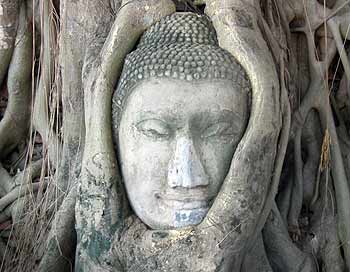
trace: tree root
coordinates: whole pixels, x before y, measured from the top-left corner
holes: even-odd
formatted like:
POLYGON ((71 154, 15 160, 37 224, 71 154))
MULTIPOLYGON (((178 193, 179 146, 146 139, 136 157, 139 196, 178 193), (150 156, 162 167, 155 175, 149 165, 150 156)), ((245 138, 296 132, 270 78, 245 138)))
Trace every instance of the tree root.
POLYGON ((0 11, 1 9, 0 16, 0 86, 1 86, 6 75, 11 59, 15 43, 15 39, 17 31, 18 20, 19 14, 19 0, 0 0, 0 11))
POLYGON ((279 80, 275 68, 274 62, 257 24, 257 15, 252 1, 230 1, 223 4, 219 1, 207 1, 206 12, 212 21, 217 33, 220 46, 230 52, 241 64, 248 74, 252 85, 252 111, 246 132, 236 150, 229 172, 215 201, 208 213, 207 217, 209 225, 215 223, 224 233, 231 232, 230 239, 234 241, 232 247, 238 252, 233 261, 235 267, 239 267, 243 257, 252 246, 262 228, 269 213, 276 194, 285 152, 289 131, 285 108, 290 104, 285 104, 283 86, 279 86, 279 80), (259 186, 259 199, 250 199, 251 195, 243 199, 249 203, 249 213, 238 204, 236 194, 240 195, 236 190, 251 192, 251 184, 248 180, 255 180, 259 186), (246 219, 240 222, 240 227, 246 230, 243 236, 233 232, 230 221, 233 217, 246 219), (263 150, 256 146, 269 146, 269 150, 263 150), (262 168, 256 165, 264 165, 262 172, 257 170, 262 168), (243 22, 235 18, 246 18, 243 22), (253 163, 258 157, 260 162, 253 163), (256 71, 265 71, 262 74, 256 71), (273 69, 265 69, 269 66, 273 69), (263 120, 259 119, 263 116, 263 120))
POLYGON ((32 65, 32 33, 28 26, 28 19, 25 13, 25 4, 22 3, 19 21, 19 26, 16 38, 17 42, 14 49, 12 58, 8 72, 8 78, 7 82, 9 95, 9 101, 3 118, 0 123, 0 158, 4 158, 17 146, 19 142, 23 140, 27 133, 29 127, 31 98, 30 88, 32 65))
POLYGON ((270 263, 274 271, 288 271, 311 272, 316 272, 317 270, 315 263, 312 257, 298 249, 296 245, 292 242, 290 238, 287 230, 282 218, 276 205, 274 204, 270 215, 266 223, 262 233, 263 233, 264 242, 267 254, 269 258, 270 263))
POLYGON ((45 188, 48 184, 46 182, 42 183, 43 182, 35 182, 37 183, 26 184, 20 187, 17 187, 13 190, 0 199, 0 211, 2 211, 9 205, 19 198, 20 198, 29 193, 33 193, 37 191, 41 187, 45 188))
POLYGON ((38 270, 44 272, 49 271, 53 272, 72 271, 74 266, 74 257, 76 241, 76 234, 74 226, 75 220, 75 215, 74 208, 76 203, 77 191, 76 185, 74 186, 65 198, 59 210, 55 215, 55 218, 51 225, 51 228, 47 243, 45 254, 41 260, 38 270))
POLYGON ((12 179, 8 172, 7 171, 0 163, 0 182, 1 180, 0 189, 0 197, 3 197, 8 192, 12 186, 12 179))
MULTIPOLYGON (((101 26, 106 25, 105 21, 113 19, 108 13, 103 17, 96 15, 99 21, 94 24, 94 28, 90 26, 91 10, 86 7, 90 6, 95 11, 95 6, 91 5, 91 2, 82 1, 70 2, 68 0, 61 12, 61 20, 60 47, 60 58, 62 82, 62 105, 63 123, 62 127, 63 133, 63 143, 62 156, 59 168, 57 172, 57 184, 64 193, 79 177, 81 170, 82 154, 84 149, 85 139, 84 106, 82 79, 83 78, 82 71, 85 64, 87 52, 96 47, 101 44, 100 40, 106 35, 100 31, 101 26), (74 11, 78 9, 82 11, 78 14, 74 11), (91 35, 91 33, 99 33, 99 35, 91 35), (76 46, 78 41, 81 46, 76 46), (88 40, 90 36, 92 40, 88 40)), ((119 5, 115 2, 112 9, 118 9, 119 5)), ((102 7, 99 14, 107 12, 102 7)), ((99 50, 94 56, 98 55, 99 50)))
POLYGON ((46 183, 40 186, 40 183, 31 183, 32 180, 40 175, 42 166, 42 160, 40 160, 30 164, 26 169, 18 173, 12 178, 0 164, 0 177, 2 189, 1 193, 0 204, 0 223, 3 223, 12 216, 13 223, 18 221, 16 220, 21 218, 23 214, 23 205, 17 205, 22 197, 30 193, 36 192, 41 186, 42 189, 46 187, 46 183))
POLYGON ((307 154, 307 159, 304 164, 303 173, 303 180, 306 182, 303 182, 303 202, 309 210, 312 205, 312 200, 316 197, 318 197, 317 189, 318 187, 318 178, 317 178, 320 168, 321 149, 322 143, 322 133, 320 129, 320 125, 317 113, 311 111, 308 116, 305 125, 303 129, 302 142, 304 143, 307 154))
MULTIPOLYGON (((309 63, 311 75, 311 84, 299 108, 296 112, 293 122, 293 126, 300 130, 305 122, 308 112, 313 108, 318 111, 323 131, 328 130, 331 140, 331 166, 335 189, 338 214, 338 233, 343 245, 345 258, 348 267, 350 263, 350 246, 348 242, 350 238, 350 211, 348 207, 350 206, 350 194, 343 162, 341 152, 339 147, 338 138, 331 109, 329 103, 327 82, 324 82, 329 65, 335 54, 334 43, 328 48, 328 58, 322 62, 317 60, 314 53, 314 32, 310 32, 308 28, 303 28, 302 30, 305 34, 308 40, 309 56, 309 63)), ((289 221, 291 225, 295 225, 297 221, 297 216, 300 212, 300 197, 298 206, 294 201, 290 211, 289 221), (290 213, 294 209, 298 209, 299 211, 290 213)), ((302 186, 299 181, 297 186, 302 186)), ((299 177, 302 176, 299 172, 299 177)))
POLYGON ((315 256, 322 261, 320 262, 322 265, 321 271, 330 271, 339 272, 344 271, 345 265, 341 255, 340 242, 337 233, 335 209, 333 200, 334 194, 332 187, 326 180, 329 176, 326 178, 327 175, 329 175, 329 171, 324 171, 327 172, 323 176, 320 188, 320 196, 315 207, 314 212, 310 220, 310 227, 308 241, 308 245, 315 256))
POLYGON ((41 35, 43 38, 43 42, 41 46, 41 71, 39 83, 36 93, 33 114, 33 122, 35 129, 39 132, 44 143, 47 147, 49 153, 48 156, 51 166, 56 168, 60 160, 61 149, 62 149, 61 143, 56 134, 52 129, 53 121, 49 119, 48 102, 50 92, 52 89, 52 84, 54 75, 54 50, 57 46, 52 42, 56 40, 55 31, 51 16, 52 16, 53 10, 52 3, 49 1, 43 1, 43 8, 42 12, 43 22, 43 27, 41 35))
MULTIPOLYGON (((309 62, 311 77, 311 81, 308 89, 303 99, 299 108, 294 112, 292 124, 292 133, 294 133, 294 147, 295 165, 294 184, 292 194, 291 203, 288 216, 288 225, 291 232, 297 239, 300 234, 298 220, 302 206, 303 198, 303 167, 301 155, 301 142, 302 130, 309 113, 312 109, 318 109, 326 104, 328 98, 325 93, 319 93, 319 90, 325 90, 323 81, 324 75, 328 69, 329 65, 335 54, 336 50, 334 43, 329 49, 329 60, 322 62, 316 60, 315 54, 309 53, 309 62)), ((314 32, 310 33, 305 29, 305 34, 307 38, 309 52, 314 52, 314 32)))
POLYGON ((293 241, 299 241, 301 234, 298 225, 298 219, 303 205, 306 205, 307 209, 311 207, 310 206, 315 193, 316 195, 318 186, 317 181, 317 173, 320 155, 320 139, 317 138, 318 134, 316 130, 320 127, 317 121, 317 114, 310 109, 310 111, 306 117, 304 125, 298 128, 294 140, 294 152, 295 170, 291 203, 288 216, 289 218, 289 232, 291 233, 293 241), (308 154, 305 164, 303 163, 301 151, 302 149, 302 141, 308 154))
MULTIPOLYGON (((335 18, 331 18, 328 22, 327 26, 328 25, 332 34, 339 53, 346 77, 347 77, 348 82, 350 82, 350 62, 348 57, 346 53, 345 46, 344 48, 345 43, 342 38, 340 31, 340 24, 335 18)), ((348 88, 348 97, 350 97, 350 88, 348 88)))
POLYGON ((286 226, 288 225, 288 215, 291 202, 291 198, 294 182, 294 173, 291 172, 293 171, 289 171, 288 174, 283 181, 284 185, 285 183, 285 188, 280 192, 278 194, 276 198, 276 202, 280 211, 281 216, 286 226))
POLYGON ((251 250, 246 256, 243 262, 242 268, 240 272, 250 272, 254 271, 258 272, 273 272, 266 254, 266 252, 263 239, 261 234, 260 234, 251 250))

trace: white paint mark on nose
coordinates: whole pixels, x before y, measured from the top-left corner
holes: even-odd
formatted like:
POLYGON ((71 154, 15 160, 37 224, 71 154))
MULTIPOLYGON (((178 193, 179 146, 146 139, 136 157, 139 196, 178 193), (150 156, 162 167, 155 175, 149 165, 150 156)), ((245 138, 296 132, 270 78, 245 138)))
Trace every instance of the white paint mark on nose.
POLYGON ((193 141, 187 137, 178 138, 172 160, 170 161, 168 169, 168 183, 171 188, 180 187, 188 188, 192 188, 200 186, 205 186, 209 184, 209 179, 205 172, 204 168, 198 155, 193 144, 193 141))

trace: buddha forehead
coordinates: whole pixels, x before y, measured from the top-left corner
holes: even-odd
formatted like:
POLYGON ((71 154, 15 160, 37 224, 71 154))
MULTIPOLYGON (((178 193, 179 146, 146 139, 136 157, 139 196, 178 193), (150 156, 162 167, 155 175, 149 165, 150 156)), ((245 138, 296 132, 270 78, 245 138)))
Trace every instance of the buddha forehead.
POLYGON ((188 82, 177 79, 172 79, 162 78, 160 79, 154 78, 149 80, 140 82, 131 93, 125 106, 128 111, 133 113, 136 120, 142 118, 164 118, 165 120, 178 121, 195 116, 205 116, 209 117, 224 112, 234 119, 243 118, 239 113, 243 112, 242 107, 246 110, 247 106, 247 93, 243 90, 239 90, 240 86, 236 86, 231 80, 204 80, 188 82))

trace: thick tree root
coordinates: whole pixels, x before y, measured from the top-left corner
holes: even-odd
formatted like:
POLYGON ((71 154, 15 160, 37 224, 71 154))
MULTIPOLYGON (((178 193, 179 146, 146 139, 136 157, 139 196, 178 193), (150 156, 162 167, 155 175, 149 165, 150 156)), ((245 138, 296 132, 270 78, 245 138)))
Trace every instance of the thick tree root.
POLYGON ((20 198, 29 193, 33 193, 37 191, 40 187, 44 187, 44 189, 47 185, 46 183, 36 182, 38 183, 33 183, 24 185, 16 188, 6 195, 0 199, 0 211, 2 211, 9 205, 19 198, 20 198))
POLYGON ((290 238, 287 230, 282 218, 276 205, 274 205, 272 209, 271 213, 267 221, 263 230, 263 234, 264 242, 267 254, 269 258, 270 263, 274 271, 287 271, 310 272, 317 272, 317 267, 311 255, 304 253, 300 250, 297 247, 290 238))
POLYGON ((0 163, 0 182, 1 180, 0 189, 0 196, 2 197, 7 194, 6 193, 10 191, 10 189, 13 185, 12 179, 8 172, 7 171, 0 163))
POLYGON ((14 47, 17 30, 19 13, 19 0, 1 0, 0 3, 0 86, 1 86, 5 77, 7 73, 8 67, 10 63, 14 47))
MULTIPOLYGON (((28 26, 28 18, 25 13, 26 11, 25 4, 22 4, 19 21, 19 25, 16 38, 16 43, 8 72, 8 76, 7 83, 9 95, 9 100, 4 117, 3 118, 0 123, 0 158, 6 157, 24 138, 27 134, 29 126, 31 99, 30 87, 32 66, 32 33, 28 26)), ((1 27, 0 29, 0 37, 1 35, 1 27)), ((1 47, 1 40, 0 42, 0 49, 1 47)))
POLYGON ((253 244, 261 230, 269 213, 276 194, 282 162, 275 160, 276 154, 284 156, 286 144, 284 136, 278 139, 282 123, 283 95, 280 90, 279 82, 272 57, 257 25, 257 16, 253 1, 226 1, 224 6, 220 1, 207 1, 206 12, 211 19, 216 30, 220 46, 227 50, 238 60, 248 73, 252 86, 252 110, 248 127, 236 151, 227 177, 214 203, 207 216, 208 224, 219 226, 224 233, 231 232, 230 237, 234 248, 241 253, 235 255, 233 263, 235 267, 240 267, 242 258, 253 244), (256 181, 259 187, 255 200, 251 199, 254 193, 243 199, 248 203, 249 211, 241 208, 237 202, 238 194, 236 190, 247 192, 252 190, 250 186, 252 181, 256 181), (231 219, 240 218, 240 228, 244 229, 244 236, 232 231, 231 219), (260 173, 258 165, 264 165, 260 173), (260 149, 261 146, 268 146, 268 149, 260 149), (253 163, 258 157, 260 162, 253 163), (276 179, 270 178, 276 174, 276 179), (265 71, 262 74, 256 71, 265 71), (238 18, 246 18, 239 21, 238 18))
POLYGON ((46 182, 42 183, 40 182, 32 183, 32 180, 40 176, 41 172, 42 164, 42 160, 38 161, 30 164, 26 169, 18 173, 12 178, 0 164, 0 177, 2 188, 2 193, 0 200, 0 223, 4 223, 6 220, 12 216, 13 223, 18 222, 22 218, 24 211, 23 201, 20 199, 26 195, 34 193, 40 189, 42 190, 46 188, 47 184, 46 182))

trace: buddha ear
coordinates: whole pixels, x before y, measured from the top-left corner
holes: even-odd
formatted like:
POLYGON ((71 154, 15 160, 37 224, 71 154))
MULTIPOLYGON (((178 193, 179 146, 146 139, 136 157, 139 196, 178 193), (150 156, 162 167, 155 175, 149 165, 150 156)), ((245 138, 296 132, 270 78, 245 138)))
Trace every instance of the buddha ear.
POLYGON ((251 112, 246 131, 234 154, 228 174, 216 199, 202 224, 207 225, 218 225, 224 236, 230 236, 231 248, 240 250, 249 248, 253 242, 254 235, 260 233, 270 211, 276 194, 288 137, 280 137, 282 129, 282 100, 285 96, 282 96, 278 77, 273 59, 258 27, 257 20, 257 15, 253 4, 247 5, 248 1, 226 0, 224 6, 218 0, 208 0, 205 11, 210 18, 216 30, 220 47, 224 48, 233 55, 247 72, 252 88, 252 95, 251 112))

